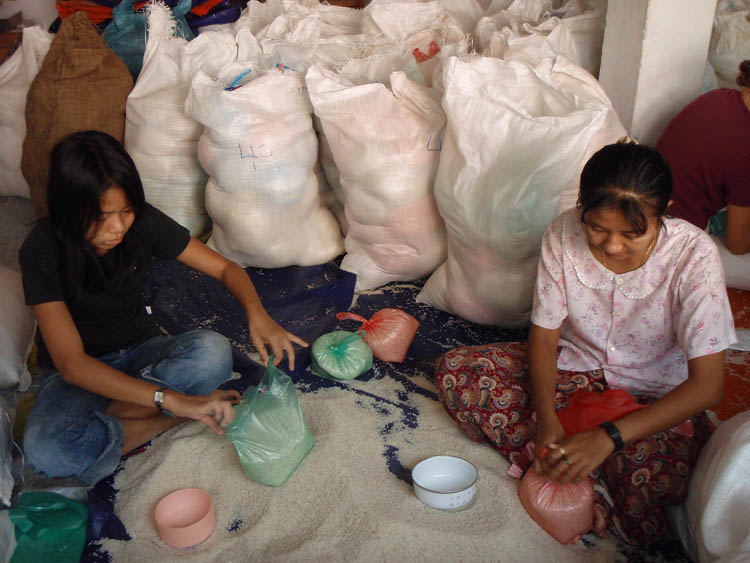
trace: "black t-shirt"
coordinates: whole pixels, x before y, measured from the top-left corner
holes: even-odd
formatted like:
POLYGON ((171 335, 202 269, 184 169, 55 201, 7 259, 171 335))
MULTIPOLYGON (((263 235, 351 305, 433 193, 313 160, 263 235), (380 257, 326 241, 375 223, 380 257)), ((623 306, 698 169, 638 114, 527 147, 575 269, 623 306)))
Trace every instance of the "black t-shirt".
MULTIPOLYGON (((123 280, 121 276, 107 278, 102 289, 94 293, 82 288, 75 292, 65 287, 65 279, 61 267, 61 253, 55 229, 48 219, 41 220, 27 236, 19 252, 19 257, 26 303, 30 306, 53 301, 64 301, 80 334, 86 354, 96 357, 138 344, 160 333, 150 316, 146 314, 143 291, 152 258, 175 259, 186 247, 190 238, 189 231, 157 209, 147 204, 141 217, 135 221, 126 235, 136 241, 143 257, 132 273, 123 280)), ((115 272, 121 247, 117 246, 98 258, 104 273, 115 272)), ((49 367, 53 365, 42 339, 38 337, 38 365, 49 367)))

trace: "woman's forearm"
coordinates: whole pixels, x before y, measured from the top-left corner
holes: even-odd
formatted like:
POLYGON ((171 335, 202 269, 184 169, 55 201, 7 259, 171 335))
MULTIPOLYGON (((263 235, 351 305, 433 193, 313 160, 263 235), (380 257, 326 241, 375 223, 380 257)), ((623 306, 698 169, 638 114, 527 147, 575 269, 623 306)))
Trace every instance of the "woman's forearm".
POLYGON ((153 400, 154 392, 158 387, 153 383, 138 379, 122 372, 93 357, 83 354, 72 365, 64 364, 56 367, 66 382, 96 394, 107 398, 144 406, 155 406, 153 400))
POLYGON ((230 292, 242 305, 250 322, 259 315, 267 315, 253 284, 248 275, 239 265, 233 262, 229 262, 222 273, 221 280, 230 292))
POLYGON ((724 351, 718 353, 696 358, 688 362, 689 378, 667 394, 647 406, 614 421, 623 439, 626 443, 678 425, 720 401, 723 393, 724 377, 724 351))
POLYGON ((532 404, 537 414, 537 418, 542 422, 555 416, 555 398, 557 371, 557 346, 560 329, 545 329, 532 323, 529 335, 528 355, 529 373, 529 381, 532 399, 532 404))

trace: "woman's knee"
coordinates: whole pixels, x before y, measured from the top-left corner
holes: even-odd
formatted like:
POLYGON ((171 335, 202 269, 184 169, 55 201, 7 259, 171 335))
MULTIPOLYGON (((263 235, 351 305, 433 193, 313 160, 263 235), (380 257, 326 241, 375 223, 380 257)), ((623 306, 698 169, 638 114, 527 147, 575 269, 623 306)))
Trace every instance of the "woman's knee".
POLYGON ((158 376, 177 388, 189 394, 208 394, 230 379, 233 365, 231 345, 228 339, 221 334, 208 330, 194 330, 176 337, 178 350, 173 360, 183 360, 176 362, 172 361, 167 365, 163 365, 158 373, 151 373, 158 376), (175 369, 181 373, 168 375, 167 372, 174 372, 175 369))
POLYGON ((93 416, 80 432, 76 430, 81 424, 75 424, 63 430, 48 420, 35 420, 30 417, 24 430, 23 447, 26 460, 38 473, 42 473, 49 477, 80 477, 97 461, 110 439, 108 430, 105 424, 93 416))
POLYGON ((207 378, 211 378, 217 381, 217 387, 231 377, 232 367, 232 351, 230 342, 226 337, 214 331, 206 330, 195 331, 198 333, 198 342, 197 346, 200 356, 200 364, 207 378))

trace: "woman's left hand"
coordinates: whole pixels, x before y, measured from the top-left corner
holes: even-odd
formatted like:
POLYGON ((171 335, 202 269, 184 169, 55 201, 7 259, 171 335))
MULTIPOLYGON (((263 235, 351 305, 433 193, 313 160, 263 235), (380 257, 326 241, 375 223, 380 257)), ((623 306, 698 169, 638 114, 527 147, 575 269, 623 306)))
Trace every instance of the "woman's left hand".
POLYGON ((545 459, 549 467, 544 473, 546 477, 561 484, 565 484, 572 481, 576 483, 587 476, 602 463, 614 450, 614 443, 603 429, 599 428, 573 435, 558 443, 549 445, 549 452, 545 459))
POLYGON ((249 330, 251 339, 260 356, 263 365, 267 365, 269 357, 268 347, 269 345, 274 356, 274 365, 278 365, 286 352, 290 371, 294 371, 295 363, 295 355, 293 342, 303 347, 308 347, 307 342, 287 331, 272 319, 264 312, 253 317, 249 322, 249 330))

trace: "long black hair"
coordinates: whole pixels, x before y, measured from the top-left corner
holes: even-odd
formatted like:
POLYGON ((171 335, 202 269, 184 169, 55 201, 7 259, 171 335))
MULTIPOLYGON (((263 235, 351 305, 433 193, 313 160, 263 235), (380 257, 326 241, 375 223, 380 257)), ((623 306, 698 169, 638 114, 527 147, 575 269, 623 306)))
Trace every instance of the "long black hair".
POLYGON ((736 83, 741 87, 750 88, 750 60, 743 60, 739 66, 739 74, 736 79, 736 83))
POLYGON ((101 217, 101 202, 103 194, 113 186, 120 187, 125 193, 137 221, 143 213, 145 206, 144 190, 135 165, 120 142, 108 134, 98 131, 84 131, 71 134, 59 141, 51 150, 47 199, 49 218, 55 229, 61 248, 63 260, 63 273, 70 291, 75 291, 81 286, 94 291, 101 289, 108 278, 125 278, 141 257, 136 242, 130 231, 125 236, 122 243, 115 248, 117 256, 115 271, 105 273, 87 237, 91 228, 101 217))
POLYGON ((609 208, 618 210, 637 234, 642 235, 648 231, 648 216, 652 215, 661 220, 666 214, 671 197, 673 185, 671 171, 668 163, 656 149, 631 142, 623 142, 605 146, 593 155, 585 165, 580 178, 580 188, 577 205, 581 213, 581 221, 585 219, 586 213, 594 209, 609 208))

